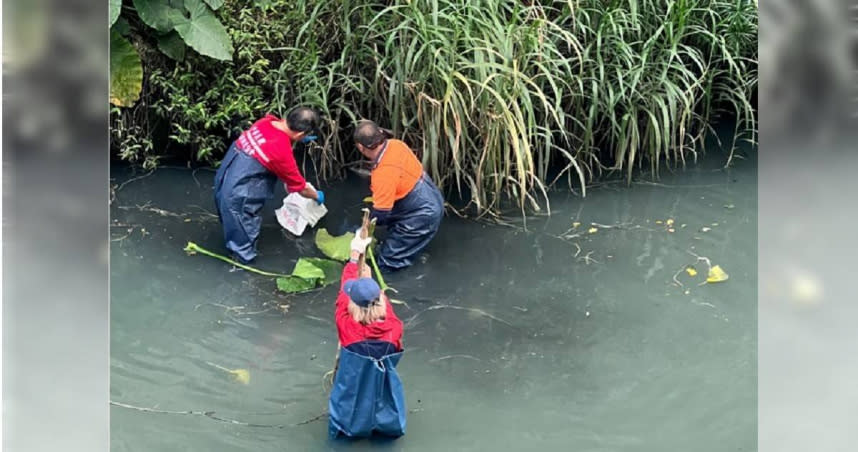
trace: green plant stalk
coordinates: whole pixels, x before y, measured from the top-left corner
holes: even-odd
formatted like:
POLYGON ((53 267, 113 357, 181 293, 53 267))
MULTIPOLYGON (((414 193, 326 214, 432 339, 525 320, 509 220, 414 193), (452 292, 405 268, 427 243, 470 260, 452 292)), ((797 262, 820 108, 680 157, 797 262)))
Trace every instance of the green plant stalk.
POLYGON ((390 288, 386 283, 378 266, 377 265, 371 245, 367 249, 367 253, 374 271, 378 280, 381 290, 385 291, 389 289, 395 292, 395 289, 390 288))
POLYGON ((245 270, 265 276, 278 277, 289 277, 293 275, 282 274, 269 272, 257 269, 251 266, 245 265, 219 254, 207 250, 199 246, 193 242, 188 242, 184 250, 184 251, 190 255, 194 254, 198 252, 205 255, 218 259, 236 266, 245 270))

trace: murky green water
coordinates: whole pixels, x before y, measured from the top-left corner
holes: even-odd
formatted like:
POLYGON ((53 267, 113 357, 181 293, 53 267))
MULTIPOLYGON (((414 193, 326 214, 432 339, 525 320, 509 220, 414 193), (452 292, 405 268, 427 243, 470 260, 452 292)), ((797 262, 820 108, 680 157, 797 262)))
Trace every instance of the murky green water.
MULTIPOLYGON (((406 324, 405 355, 399 367, 410 410, 407 435, 393 442, 329 442, 326 418, 295 426, 326 412, 327 395, 321 378, 332 366, 337 341, 332 312, 336 288, 294 297, 279 295, 268 278, 229 269, 225 263, 181 251, 188 240, 218 252, 222 247, 220 225, 210 216, 212 171, 167 168, 121 187, 112 206, 111 291, 111 400, 157 410, 215 412, 209 415, 149 413, 117 406, 111 407, 111 442, 113 451, 173 451, 383 449, 410 450, 756 451, 756 163, 740 159, 730 171, 720 170, 721 156, 683 172, 663 175, 659 185, 607 183, 589 190, 586 200, 560 192, 551 198, 552 217, 528 219, 526 234, 512 228, 479 224, 448 215, 424 262, 388 281, 409 305, 395 308, 406 324), (707 266, 699 262, 697 278, 680 273, 683 289, 672 284, 675 273, 696 260, 688 251, 708 257, 731 275, 726 283, 698 286, 707 266), (243 386, 206 362, 250 370, 251 384, 243 386), (558 239, 577 220, 579 238, 558 239), (590 222, 611 226, 589 234, 590 222), (255 424, 250 426, 220 421, 214 417, 255 424), (482 311, 448 308, 428 309, 439 304, 482 311), (673 232, 662 222, 673 218, 673 232)), ((276 225, 271 202, 263 229, 258 267, 288 272, 300 255, 317 254, 310 233, 294 241, 276 225)), ((330 212, 320 225, 339 232, 359 219, 360 199, 369 193, 361 180, 351 180, 326 187, 330 212)), ((123 168, 113 168, 117 183, 134 177, 123 168)))

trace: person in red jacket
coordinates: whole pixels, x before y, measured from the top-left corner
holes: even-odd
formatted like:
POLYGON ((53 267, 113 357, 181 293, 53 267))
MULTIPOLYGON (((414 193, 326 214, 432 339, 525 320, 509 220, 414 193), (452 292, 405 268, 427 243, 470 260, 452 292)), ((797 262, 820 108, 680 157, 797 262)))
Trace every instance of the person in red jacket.
POLYGON ((381 348, 387 348, 388 343, 397 351, 401 351, 403 327, 401 320, 397 317, 390 302, 377 283, 371 278, 369 268, 365 265, 360 273, 357 264, 360 254, 364 252, 372 238, 361 239, 357 233, 352 242, 350 259, 343 271, 341 279, 341 289, 336 300, 335 317, 340 344, 345 348, 366 341, 383 343, 377 345, 381 348))
POLYGON ((293 152, 293 143, 298 142, 308 142, 317 138, 311 134, 318 126, 320 119, 315 111, 307 107, 296 107, 291 110, 284 120, 270 114, 257 121, 230 146, 215 176, 214 193, 218 216, 223 226, 226 248, 243 263, 248 263, 257 256, 256 245, 261 225, 260 212, 265 202, 272 197, 277 179, 283 180, 287 192, 296 192, 304 197, 316 200, 320 204, 324 203, 324 193, 306 182, 297 165, 293 152))
POLYGON ((370 275, 369 268, 358 269, 358 259, 372 239, 360 239, 357 233, 352 242, 350 259, 342 273, 341 288, 336 301, 335 318, 341 347, 329 401, 329 435, 333 438, 343 435, 352 438, 372 436, 378 434, 394 437, 402 436, 405 432, 407 411, 403 386, 396 369, 403 353, 402 342, 403 324, 394 312, 390 302, 370 275))

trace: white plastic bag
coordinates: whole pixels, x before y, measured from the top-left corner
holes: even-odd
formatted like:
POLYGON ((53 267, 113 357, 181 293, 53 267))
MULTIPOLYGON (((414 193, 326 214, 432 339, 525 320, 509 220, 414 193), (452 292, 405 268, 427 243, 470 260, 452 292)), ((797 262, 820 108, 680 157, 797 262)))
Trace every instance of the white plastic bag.
POLYGON ((291 233, 297 236, 301 236, 308 225, 312 227, 328 212, 324 205, 320 205, 314 200, 306 198, 297 193, 291 193, 283 199, 283 204, 280 208, 275 210, 276 217, 280 225, 291 233))

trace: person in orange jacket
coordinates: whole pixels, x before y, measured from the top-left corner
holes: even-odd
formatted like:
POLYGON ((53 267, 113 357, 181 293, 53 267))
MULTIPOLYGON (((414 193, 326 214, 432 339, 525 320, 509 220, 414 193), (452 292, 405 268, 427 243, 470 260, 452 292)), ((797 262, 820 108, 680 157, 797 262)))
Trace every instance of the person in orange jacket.
POLYGON ((354 138, 356 146, 363 156, 371 161, 371 189, 373 201, 372 214, 379 225, 387 225, 388 235, 381 245, 378 259, 380 267, 386 271, 402 269, 412 265, 416 257, 425 249, 439 229, 444 211, 444 202, 440 191, 423 169, 423 165, 406 143, 393 138, 391 133, 381 128, 374 121, 361 121, 355 129, 354 138))

